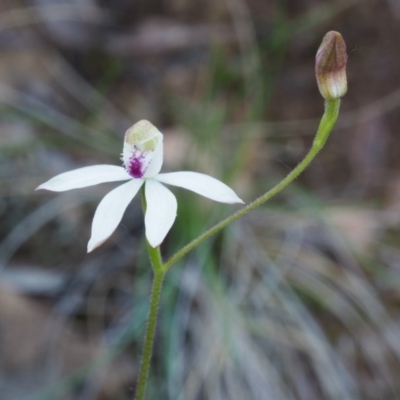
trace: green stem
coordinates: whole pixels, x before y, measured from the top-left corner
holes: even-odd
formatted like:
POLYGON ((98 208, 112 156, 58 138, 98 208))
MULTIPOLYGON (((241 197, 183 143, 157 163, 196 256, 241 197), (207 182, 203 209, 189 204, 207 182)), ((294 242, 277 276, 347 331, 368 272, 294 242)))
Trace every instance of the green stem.
MULTIPOLYGON (((135 399, 138 400, 143 400, 145 395, 146 387, 150 366, 152 356, 154 339, 161 292, 166 270, 164 269, 159 247, 153 248, 146 239, 146 245, 149 256, 154 274, 147 323, 144 341, 144 345, 135 399)), ((147 206, 145 196, 145 189, 143 184, 141 191, 143 213, 145 214, 147 206)))
POLYGON ((201 243, 231 223, 237 220, 261 205, 281 191, 304 171, 322 148, 326 142, 338 118, 340 103, 340 99, 335 100, 327 100, 325 103, 325 111, 320 123, 317 133, 312 146, 310 150, 305 157, 291 173, 285 178, 270 190, 240 210, 223 220, 190 242, 171 257, 164 265, 165 272, 176 262, 190 251, 196 247, 201 243))
POLYGON ((149 373, 151 359, 152 355, 156 324, 160 298, 165 272, 162 271, 154 272, 154 278, 152 288, 148 318, 143 351, 141 364, 135 400, 144 400, 147 381, 149 373))

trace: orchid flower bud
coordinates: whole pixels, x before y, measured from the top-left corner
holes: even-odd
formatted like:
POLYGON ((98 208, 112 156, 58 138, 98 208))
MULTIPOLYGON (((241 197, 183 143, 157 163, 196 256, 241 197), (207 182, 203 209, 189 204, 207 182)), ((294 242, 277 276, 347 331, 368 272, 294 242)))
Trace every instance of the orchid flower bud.
POLYGON ((317 82, 321 95, 327 100, 332 100, 341 98, 347 91, 346 65, 348 57, 346 50, 346 45, 340 33, 335 31, 330 31, 325 35, 317 52, 315 68, 317 82))

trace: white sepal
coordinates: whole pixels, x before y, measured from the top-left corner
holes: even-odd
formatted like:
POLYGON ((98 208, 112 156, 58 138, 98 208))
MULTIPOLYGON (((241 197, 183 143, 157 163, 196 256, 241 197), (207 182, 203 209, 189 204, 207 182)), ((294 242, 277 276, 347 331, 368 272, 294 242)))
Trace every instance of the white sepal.
POLYGON ((92 234, 86 251, 90 252, 102 244, 106 240, 108 239, 115 230, 120 222, 127 207, 139 190, 144 181, 140 179, 134 179, 114 189, 105 196, 99 204, 95 213, 92 225, 92 234))
POLYGON ((164 183, 184 188, 192 191, 198 194, 216 201, 229 204, 244 203, 229 186, 210 176, 199 173, 182 171, 184 172, 176 172, 157 175, 154 179, 164 183))
POLYGON ((60 174, 56 176, 44 183, 38 186, 36 190, 43 189, 58 192, 90 186, 106 182, 121 181, 131 179, 130 175, 125 170, 123 167, 111 165, 97 165, 80 168, 60 174))
POLYGON ((147 206, 145 217, 146 236, 148 241, 153 248, 158 247, 162 242, 174 223, 177 213, 177 202, 175 197, 172 192, 160 183, 153 179, 147 179, 145 185, 145 194, 147 206))

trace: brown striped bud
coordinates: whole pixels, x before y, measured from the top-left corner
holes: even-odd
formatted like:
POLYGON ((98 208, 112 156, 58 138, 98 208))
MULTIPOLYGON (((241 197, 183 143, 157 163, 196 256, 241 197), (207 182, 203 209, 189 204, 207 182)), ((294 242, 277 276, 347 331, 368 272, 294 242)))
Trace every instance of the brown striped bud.
POLYGON ((340 33, 335 31, 330 31, 325 35, 317 52, 315 68, 316 77, 320 93, 327 100, 333 100, 344 96, 347 91, 346 66, 348 57, 346 50, 346 45, 340 33))

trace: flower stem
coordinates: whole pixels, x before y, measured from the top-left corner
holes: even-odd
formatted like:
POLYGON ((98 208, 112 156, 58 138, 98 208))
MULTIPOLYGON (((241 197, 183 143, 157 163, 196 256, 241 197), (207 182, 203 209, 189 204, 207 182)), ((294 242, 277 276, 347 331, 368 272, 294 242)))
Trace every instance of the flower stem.
POLYGON ((176 262, 190 251, 196 247, 201 243, 231 223, 237 220, 264 203, 280 192, 303 172, 322 148, 326 142, 337 120, 340 106, 340 99, 335 99, 325 101, 325 111, 322 117, 315 139, 311 148, 303 160, 285 178, 270 190, 258 198, 254 201, 220 222, 190 242, 176 253, 167 261, 164 264, 164 270, 167 271, 176 262))
POLYGON ((146 386, 149 372, 153 348, 159 303, 165 272, 161 270, 157 271, 154 271, 154 277, 152 287, 149 312, 148 317, 141 364, 135 400, 143 400, 145 395, 146 386))
MULTIPOLYGON (((151 293, 149 310, 147 319, 147 323, 140 369, 136 393, 135 400, 142 400, 144 399, 152 355, 154 339, 161 292, 164 278, 166 273, 162 260, 159 247, 153 248, 146 239, 146 245, 154 274, 151 293)), ((147 206, 145 196, 144 184, 141 189, 141 194, 143 213, 145 214, 147 206)))

